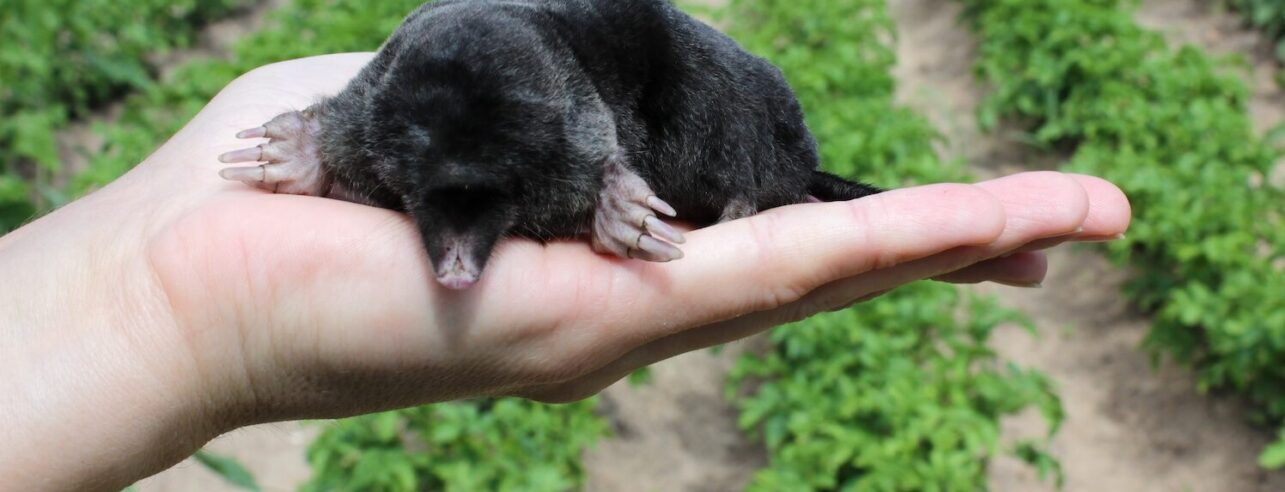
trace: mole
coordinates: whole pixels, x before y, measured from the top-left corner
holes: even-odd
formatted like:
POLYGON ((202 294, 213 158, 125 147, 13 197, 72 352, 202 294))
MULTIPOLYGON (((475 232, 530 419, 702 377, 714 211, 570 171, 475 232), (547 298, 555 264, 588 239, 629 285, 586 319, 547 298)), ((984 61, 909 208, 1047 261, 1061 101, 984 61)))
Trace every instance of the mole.
POLYGON ((322 196, 403 211, 417 224, 438 283, 450 289, 465 289, 478 281, 497 241, 508 235, 544 241, 587 237, 596 252, 660 263, 682 258, 684 235, 659 217, 677 217, 698 226, 739 219, 775 207, 808 202, 850 200, 882 191, 820 170, 817 146, 793 91, 778 68, 741 48, 735 41, 663 0, 443 0, 424 4, 408 16, 343 91, 236 135, 244 139, 269 139, 265 144, 220 155, 221 163, 262 163, 221 169, 220 176, 278 193, 322 196))

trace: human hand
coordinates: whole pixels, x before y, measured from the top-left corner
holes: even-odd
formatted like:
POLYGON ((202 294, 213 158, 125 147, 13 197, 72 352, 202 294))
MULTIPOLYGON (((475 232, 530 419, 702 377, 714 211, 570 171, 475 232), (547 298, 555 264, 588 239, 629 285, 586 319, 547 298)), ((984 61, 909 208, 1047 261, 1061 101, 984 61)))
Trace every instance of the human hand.
POLYGON ((218 178, 218 154, 242 146, 231 135, 287 110, 304 108, 317 94, 336 93, 370 57, 356 54, 309 58, 261 68, 231 84, 176 136, 130 173, 107 187, 0 240, 0 268, 11 280, 0 288, 0 299, 26 301, 20 308, 0 313, 1 395, 14 400, 0 408, 10 447, 0 453, 0 475, 71 488, 120 486, 175 463, 218 434, 239 426, 275 420, 341 416, 472 396, 515 395, 555 402, 584 398, 642 366, 692 350, 732 341, 821 311, 843 307, 918 279, 1034 285, 1044 277, 1045 259, 1036 250, 1070 240, 1107 240, 1124 232, 1129 222, 1128 202, 1116 187, 1096 178, 1047 172, 1023 174, 972 185, 946 184, 895 190, 852 202, 796 205, 688 233, 684 260, 659 264, 595 255, 585 240, 539 244, 515 239, 498 246, 480 283, 465 291, 449 291, 435 283, 418 232, 409 219, 395 212, 326 199, 271 194, 218 178))

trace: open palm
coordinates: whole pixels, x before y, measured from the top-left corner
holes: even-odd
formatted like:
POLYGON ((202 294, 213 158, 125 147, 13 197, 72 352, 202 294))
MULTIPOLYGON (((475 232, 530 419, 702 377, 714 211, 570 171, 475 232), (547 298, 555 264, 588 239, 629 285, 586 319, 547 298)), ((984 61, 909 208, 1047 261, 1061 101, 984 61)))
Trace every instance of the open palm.
POLYGON ((370 56, 364 53, 304 59, 265 67, 239 79, 149 160, 93 198, 102 201, 122 192, 147 197, 128 201, 143 215, 146 261, 181 339, 198 341, 195 359, 217 383, 212 386, 253 420, 343 415, 469 396, 509 394, 556 401, 586 397, 641 366, 685 352, 733 340, 822 311, 846 306, 912 281, 929 278, 967 282, 991 280, 1020 285, 1040 282, 1045 268, 1043 255, 1027 252, 1068 240, 1102 240, 1122 234, 1129 221, 1128 203, 1114 186, 1094 178, 1047 172, 1024 174, 974 185, 944 184, 892 191, 852 202, 796 205, 688 233, 684 260, 663 264, 623 260, 594 253, 583 240, 544 244, 510 239, 499 246, 480 284, 466 291, 449 291, 435 284, 416 227, 400 213, 327 199, 273 194, 219 179, 217 155, 240 145, 232 135, 285 110, 305 108, 318 94, 337 92, 370 56))

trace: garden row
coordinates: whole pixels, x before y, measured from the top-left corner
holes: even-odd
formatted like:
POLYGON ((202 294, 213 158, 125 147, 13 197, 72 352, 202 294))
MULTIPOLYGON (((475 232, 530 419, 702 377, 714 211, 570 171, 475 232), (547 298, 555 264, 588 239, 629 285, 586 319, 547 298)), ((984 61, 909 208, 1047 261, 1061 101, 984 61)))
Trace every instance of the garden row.
MULTIPOLYGON (((1115 0, 964 0, 982 42, 977 74, 994 88, 979 117, 992 127, 1000 117, 1028 123, 1034 143, 1073 152, 1068 169, 1102 176, 1123 187, 1134 205, 1135 220, 1126 240, 1111 245, 1112 257, 1137 269, 1136 277, 1125 293, 1155 318, 1145 344, 1158 355, 1169 354, 1196 367, 1201 390, 1230 389, 1243 393, 1257 405, 1259 422, 1275 426, 1285 420, 1285 374, 1281 362, 1285 360, 1285 190, 1272 170, 1280 152, 1266 139, 1255 136, 1247 111, 1248 92, 1233 66, 1214 60, 1194 48, 1170 49, 1159 36, 1135 25, 1130 2, 1115 0)), ((1263 454, 1263 465, 1285 465, 1284 441, 1263 454)))
MULTIPOLYGON (((842 312, 824 315, 774 330, 769 353, 743 357, 735 369, 727 394, 740 409, 740 425, 766 443, 770 465, 755 476, 750 490, 985 490, 987 463, 995 454, 1008 451, 1037 466, 1042 474, 1059 475, 1056 462, 1043 452, 1043 442, 1023 442, 1008 450, 1000 448, 998 419, 1027 407, 1037 406, 1055 431, 1062 418, 1062 406, 1043 375, 1002 363, 986 345, 989 335, 1002 323, 1024 323, 1019 315, 946 285, 920 282, 842 312)), ((894 104, 894 26, 883 0, 731 0, 726 24, 730 34, 750 50, 769 59, 781 68, 798 94, 828 170, 888 187, 963 179, 962 165, 940 161, 932 146, 940 137, 924 118, 894 104)))
POLYGON ((124 93, 154 85, 155 69, 147 63, 147 57, 170 49, 186 47, 192 43, 199 27, 246 4, 248 0, 134 0, 123 2, 112 0, 5 0, 0 7, 0 99, 0 234, 13 228, 60 199, 61 191, 50 185, 50 177, 59 171, 60 161, 54 133, 72 118, 124 93))
MULTIPOLYGON (((998 418, 1031 405, 1039 406, 1055 429, 1061 418, 1060 404, 1043 376, 1004 365, 985 345, 990 332, 1003 323, 1018 322, 1017 315, 943 285, 920 283, 856 308, 785 327, 773 334, 774 348, 767 355, 742 359, 728 393, 742 410, 742 426, 763 439, 771 454, 770 466, 757 475, 753 488, 761 490, 851 489, 908 490, 970 490, 984 488, 986 461, 1000 451, 998 418)), ((315 475, 308 490, 566 490, 584 480, 579 457, 584 448, 605 432, 605 423, 593 414, 594 401, 549 407, 521 400, 505 399, 441 404, 339 421, 328 427, 308 451, 315 475)), ((888 186, 962 178, 960 166, 940 161, 931 149, 938 136, 922 118, 892 104, 892 25, 882 0, 731 0, 727 26, 737 39, 782 67, 798 91, 830 170, 888 186)), ((90 168, 75 179, 72 193, 79 193, 123 174, 181 126, 232 78, 256 66, 284 59, 330 52, 373 50, 420 1, 296 0, 276 14, 270 26, 237 44, 233 61, 199 60, 178 68, 164 84, 148 84, 127 101, 119 121, 97 129, 107 137, 108 147, 93 153, 90 168)), ((1009 449, 1046 471, 1057 466, 1036 442, 1009 449)))

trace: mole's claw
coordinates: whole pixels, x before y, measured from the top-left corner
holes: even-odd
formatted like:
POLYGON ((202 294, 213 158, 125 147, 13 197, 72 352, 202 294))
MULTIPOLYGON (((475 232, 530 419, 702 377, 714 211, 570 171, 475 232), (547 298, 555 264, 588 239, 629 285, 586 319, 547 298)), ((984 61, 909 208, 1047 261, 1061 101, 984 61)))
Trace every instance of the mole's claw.
POLYGON ((636 249, 645 255, 639 255, 641 259, 657 262, 666 262, 681 259, 683 255, 682 251, 674 246, 647 235, 643 235, 638 239, 636 249))
POLYGON ((652 195, 646 199, 646 204, 654 210, 670 217, 675 217, 677 214, 676 210, 663 200, 656 196, 652 195))
POLYGON ((253 166, 251 167, 234 167, 222 169, 219 173, 221 178, 232 181, 237 181, 254 184, 264 182, 266 178, 266 170, 264 166, 253 166))
POLYGON ((685 242, 684 236, 677 230, 663 221, 654 216, 648 216, 643 223, 648 232, 654 236, 661 238, 672 243, 681 244, 685 242))
POLYGON ((263 149, 261 145, 253 148, 242 149, 225 153, 218 157, 219 161, 225 163, 256 162, 262 161, 263 153, 263 149))
POLYGON ((241 139, 247 139, 262 138, 267 136, 268 131, 266 127, 260 125, 260 127, 244 130, 236 134, 236 138, 241 139))

